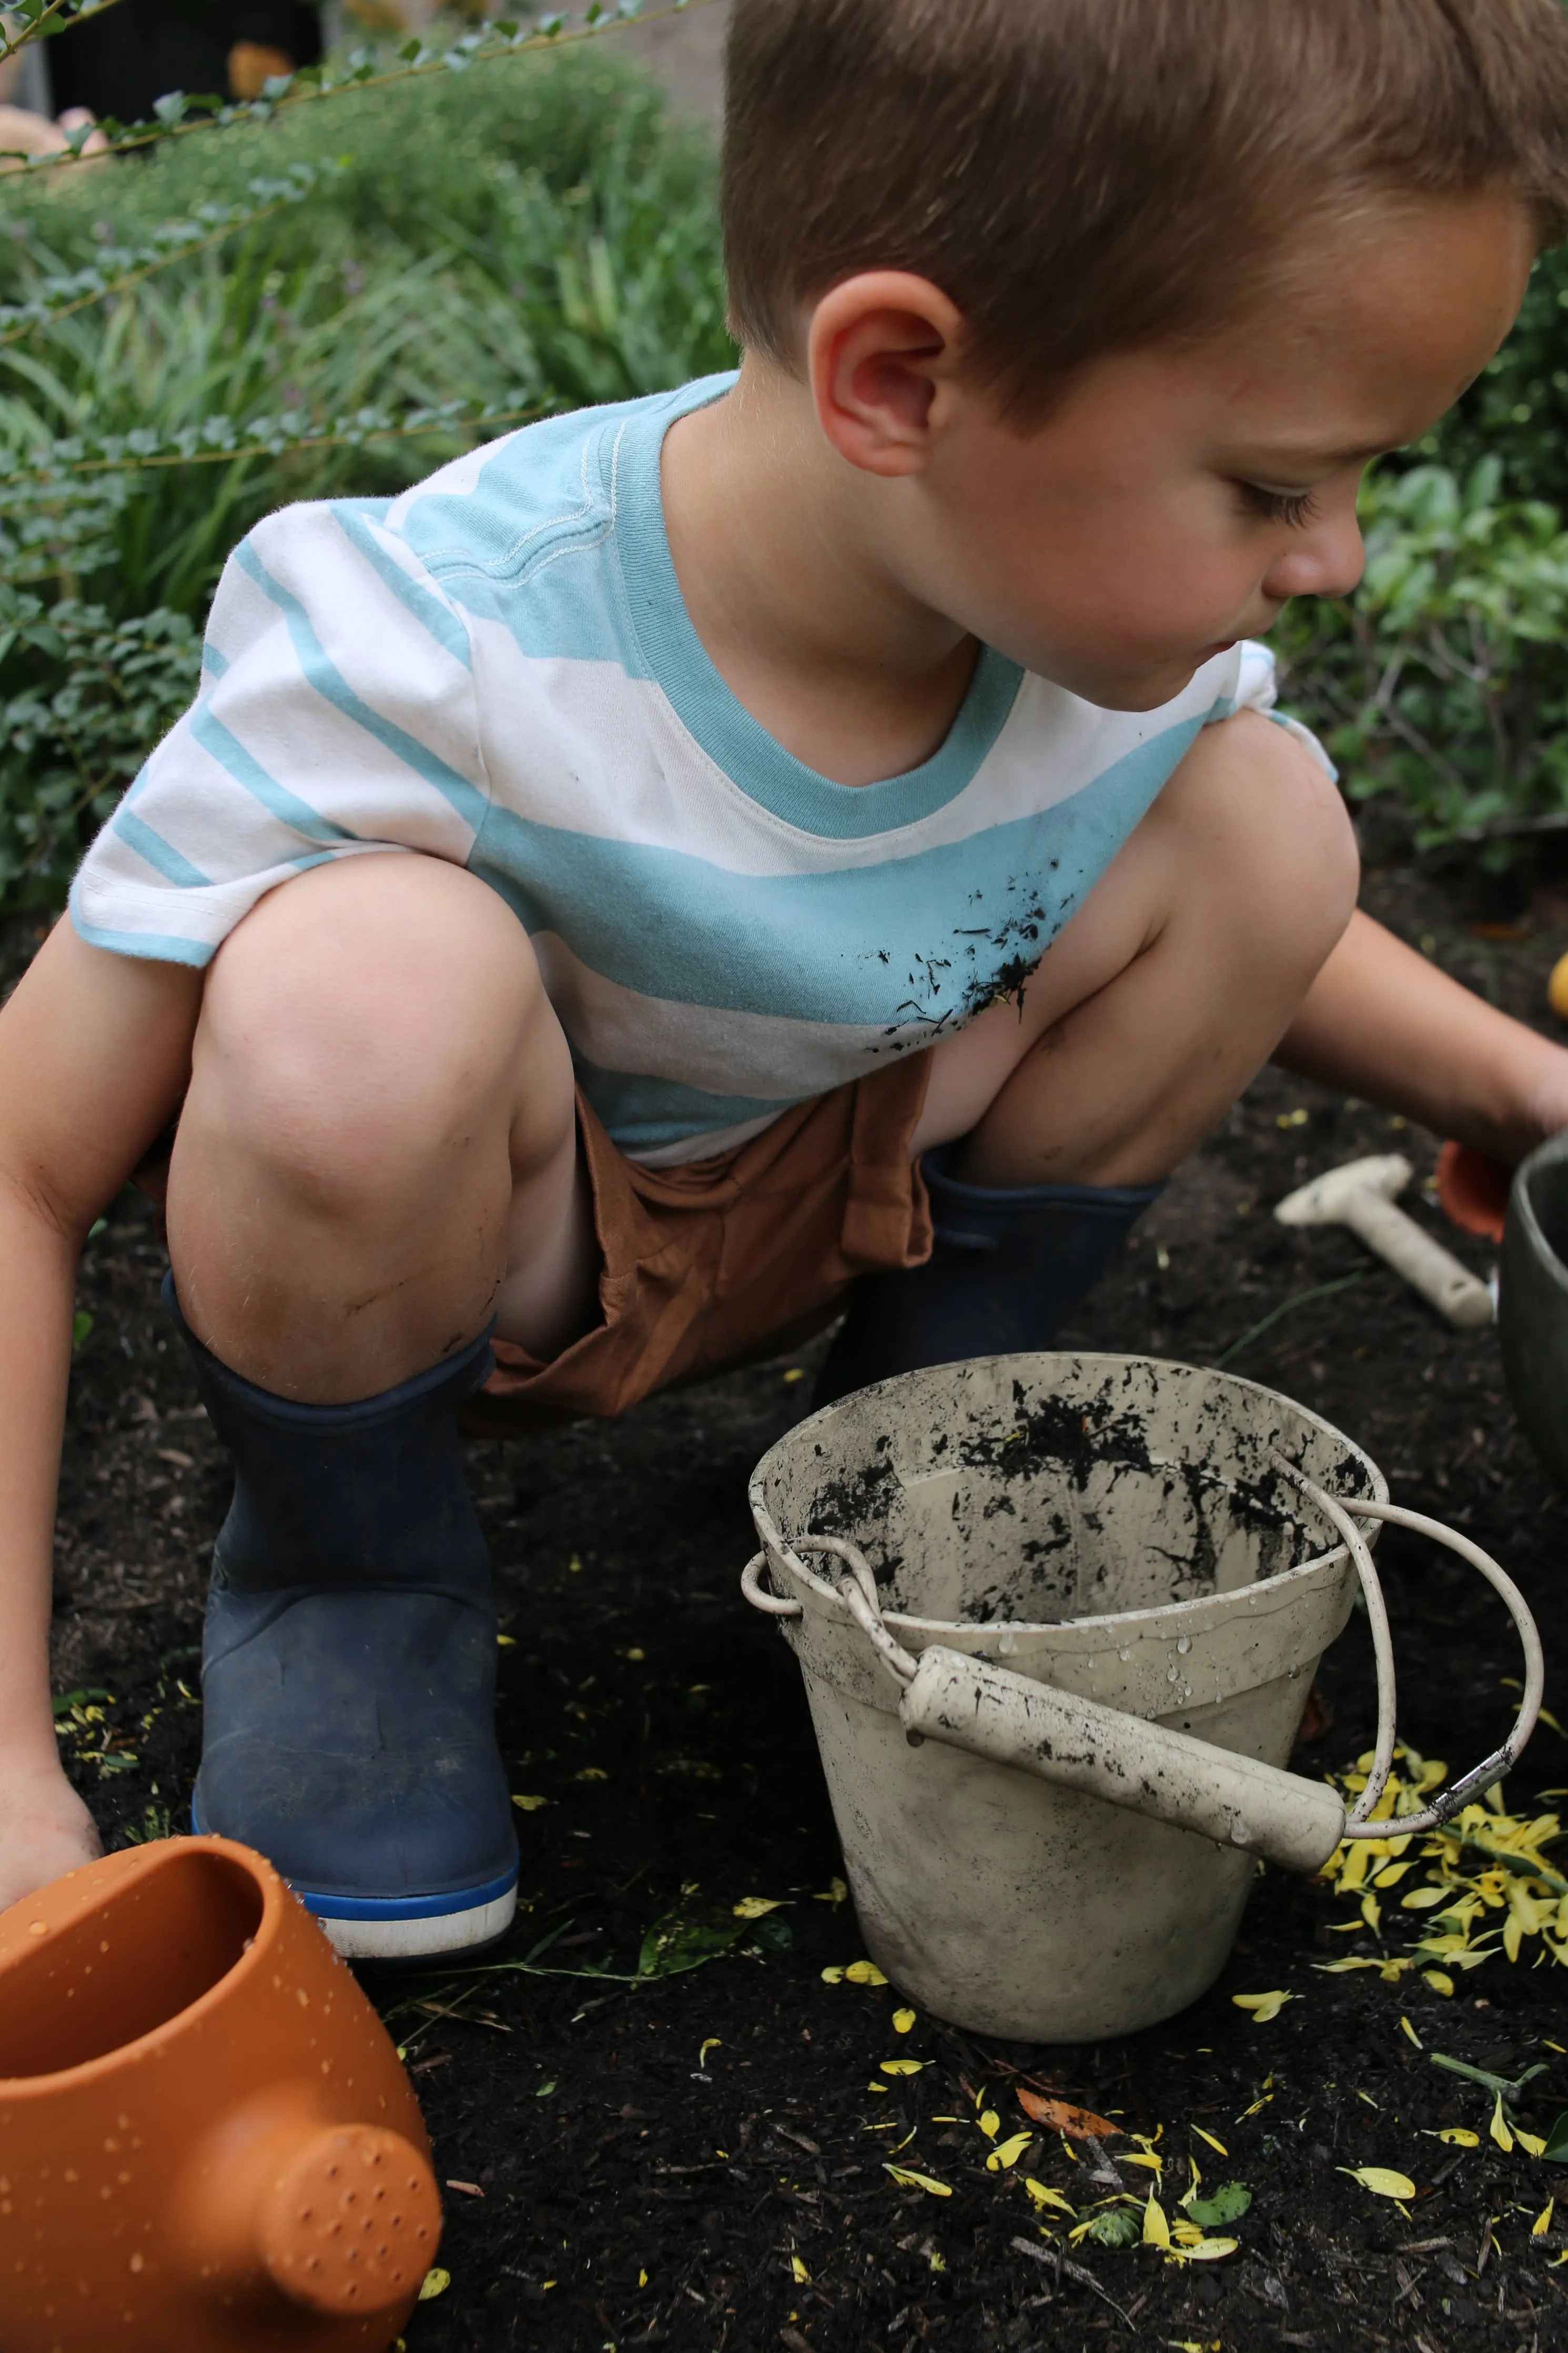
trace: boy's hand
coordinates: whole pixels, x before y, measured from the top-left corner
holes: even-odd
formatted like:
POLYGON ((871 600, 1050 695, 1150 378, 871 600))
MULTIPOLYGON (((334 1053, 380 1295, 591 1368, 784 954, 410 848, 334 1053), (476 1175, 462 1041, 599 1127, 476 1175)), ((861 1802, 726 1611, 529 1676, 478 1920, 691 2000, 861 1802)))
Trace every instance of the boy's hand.
POLYGON ((91 1815, 57 1762, 48 1759, 0 1762, 0 1911, 54 1879, 100 1854, 103 1847, 91 1815))

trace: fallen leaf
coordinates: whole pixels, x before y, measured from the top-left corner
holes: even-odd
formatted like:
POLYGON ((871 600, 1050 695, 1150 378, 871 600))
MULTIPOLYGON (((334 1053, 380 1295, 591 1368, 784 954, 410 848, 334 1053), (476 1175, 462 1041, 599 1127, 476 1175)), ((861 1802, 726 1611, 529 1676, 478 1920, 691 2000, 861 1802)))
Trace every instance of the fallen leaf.
POLYGON ((998 2144, 986 2159, 987 2170, 999 2170, 1010 2168, 1032 2144, 1035 2135, 1026 2132, 1016 2135, 998 2144))
POLYGON ((416 2300, 420 2302, 430 2300, 442 2295, 450 2286, 451 2275, 448 2270, 438 2267, 432 2267, 426 2272, 418 2289, 416 2300))
POLYGON ((1143 2244, 1170 2249, 1171 2236, 1168 2221, 1154 2194, 1151 2192, 1144 2209, 1142 2239, 1143 2244))
POLYGON ((791 2253, 791 2268, 794 2280, 798 2284, 808 2284, 812 2276, 805 2263, 797 2253, 791 2253))
POLYGON ((1195 2245, 1185 2248, 1184 2260, 1210 2261, 1219 2260, 1237 2251, 1239 2242, 1234 2239, 1226 2237, 1205 2238, 1195 2245))
MULTIPOLYGON (((516 1638, 506 1634, 498 1632, 496 1639, 498 1646, 504 1647, 512 1647, 516 1645, 516 1638)), ((167 1456, 163 1459, 174 1459, 167 1456)))
POLYGON ((832 1966, 824 1968, 821 1972, 821 1979, 825 1984, 835 1985, 844 1982, 845 1971, 842 1967, 832 1966))
POLYGON ((1444 1997, 1451 1997, 1454 1992, 1454 1981, 1448 1974, 1437 1968, 1429 1968, 1422 1972, 1424 1981, 1432 1990, 1444 1997))
POLYGON ((1252 2202, 1252 2193, 1244 2184, 1234 2181, 1222 2185, 1206 2200, 1189 2199, 1185 2209, 1194 2222, 1204 2227, 1226 2225, 1238 2221, 1248 2210, 1252 2202))
POLYGON ((1237 1994, 1230 1997, 1234 2005, 1252 2013, 1255 2024, 1268 2023, 1276 2018, 1285 2004, 1295 1997, 1288 1991, 1276 1990, 1259 1994, 1237 1994))
POLYGON ((846 1883, 836 1875, 830 1882, 828 1890, 816 1894, 813 1900, 838 1906, 846 1900, 848 1892, 846 1883))
POLYGON ((1472 2130, 1458 2126, 1437 2129, 1435 2136, 1447 2145, 1468 2148, 1479 2147, 1479 2137, 1472 2130))
POLYGON ((906 2034, 910 2031, 916 2022, 917 2014, 914 2010, 908 2008, 901 2008, 895 2010, 892 2017, 892 2023, 896 2031, 901 2034, 906 2034))
POLYGON ((1541 2158, 1544 2153, 1547 2144, 1543 2137, 1529 2133, 1516 2124, 1512 2128, 1515 2140, 1531 2158, 1541 2158))
POLYGON ((849 1964, 843 1974, 848 1981, 860 1985, 880 1987, 889 1983, 885 1974, 873 1963, 865 1958, 849 1964))
POLYGON ((1547 2205, 1532 2222, 1531 2233, 1532 2238, 1544 2237, 1551 2225, 1555 2203, 1554 2198, 1549 2200, 1547 2205))
POLYGON ((1337 2168, 1373 2194, 1395 2200, 1408 2200, 1415 2195, 1415 2185, 1407 2176, 1393 2169, 1375 2166, 1369 2166, 1357 2168, 1337 2168))
POLYGON ((511 1803, 524 1812, 531 1812, 545 1807, 550 1801, 542 1796, 513 1794, 511 1803))
POLYGON ((1147 2151, 1119 2153, 1116 2161, 1121 2164, 1144 2167, 1158 2174, 1163 2172, 1163 2160, 1154 2153, 1147 2151))
POLYGON ((999 2130, 1001 2121, 999 2114, 993 2109, 984 2109, 978 2115, 977 2121, 979 2128, 988 2138, 994 2140, 999 2130))
POLYGON ((1078 2137, 1097 2137, 1115 2136, 1121 2128, 1096 2114, 1059 2099, 1041 2095, 1020 2087, 1016 2094, 1019 2105, 1027 2116, 1048 2129, 1078 2137))
POLYGON ((1226 2146, 1211 2133, 1193 2123, 1189 2127, 1194 2134, 1223 2157, 1228 2157, 1229 2152, 1226 2146))
POLYGON ((1037 2207, 1054 2209, 1076 2218, 1076 2211, 1062 2192, 1030 2177, 1026 2177, 1024 2184, 1026 2190, 1037 2207))
POLYGON ((912 2076, 923 2071, 930 2063, 907 2059, 896 2059, 880 2063, 884 2074, 902 2076, 912 2076))
POLYGON ((748 1920, 760 1918, 779 1908, 783 1908, 787 1899, 768 1899, 758 1896, 748 1896, 736 1903, 732 1908, 734 1917, 748 1920))
POLYGON ((1505 2153, 1510 2153, 1514 2146, 1513 2136, 1503 2116, 1501 2093, 1495 2095, 1494 2109, 1489 2127, 1489 2137, 1497 2147, 1505 2153))
POLYGON ((952 2194, 951 2188, 924 2174, 884 2161, 884 2168, 901 2186, 917 2188, 935 2196, 948 2197, 952 2194))

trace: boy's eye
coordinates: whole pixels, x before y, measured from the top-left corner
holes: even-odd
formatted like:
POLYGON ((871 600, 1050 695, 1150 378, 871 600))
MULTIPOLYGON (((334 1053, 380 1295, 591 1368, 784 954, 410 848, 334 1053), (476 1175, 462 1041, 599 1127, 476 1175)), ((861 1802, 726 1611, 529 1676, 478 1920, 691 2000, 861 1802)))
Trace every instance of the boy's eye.
POLYGON ((1244 501, 1250 511, 1271 522, 1294 528, 1300 527, 1316 517, 1318 511, 1314 495, 1310 491, 1295 493, 1271 490, 1258 484, 1245 481, 1237 484, 1244 501))

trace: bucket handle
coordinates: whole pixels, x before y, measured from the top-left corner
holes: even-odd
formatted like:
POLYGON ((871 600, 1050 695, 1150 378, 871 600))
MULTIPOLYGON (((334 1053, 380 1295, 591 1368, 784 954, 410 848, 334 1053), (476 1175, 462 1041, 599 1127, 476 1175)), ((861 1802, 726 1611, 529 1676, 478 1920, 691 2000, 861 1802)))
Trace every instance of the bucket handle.
MULTIPOLYGON (((1079 1700, 980 1660, 932 1646, 918 1659, 897 1641, 883 1620, 874 1576, 859 1548, 837 1536, 800 1538, 793 1550, 833 1555, 845 1564, 836 1589, 903 1692, 900 1713, 913 1743, 931 1736, 1195 1831, 1266 1853, 1289 1869, 1317 1870, 1342 1840, 1420 1835, 1438 1828, 1512 1767, 1533 1730, 1543 1694, 1544 1670, 1540 1637, 1524 1597, 1501 1567, 1471 1540, 1421 1514, 1364 1499, 1336 1500, 1278 1454, 1274 1462, 1321 1510, 1347 1544, 1366 1599, 1377 1663, 1379 1727, 1372 1770, 1350 1816, 1332 1789, 1094 1702, 1079 1700), (1370 1552, 1351 1514, 1411 1528, 1469 1561, 1503 1599, 1521 1638, 1527 1672, 1513 1726, 1501 1746, 1414 1814, 1371 1820, 1392 1766, 1395 1735, 1395 1688, 1387 1614, 1370 1552)), ((758 1553, 742 1572, 742 1592, 752 1606, 778 1618, 799 1617, 803 1605, 762 1587, 766 1554, 758 1553)))

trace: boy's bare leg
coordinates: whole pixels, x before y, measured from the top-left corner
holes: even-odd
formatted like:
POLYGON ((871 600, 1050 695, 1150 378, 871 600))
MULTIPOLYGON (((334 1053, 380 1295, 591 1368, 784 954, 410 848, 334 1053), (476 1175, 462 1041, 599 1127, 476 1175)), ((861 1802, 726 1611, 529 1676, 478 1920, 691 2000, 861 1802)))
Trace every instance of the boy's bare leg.
POLYGON ((303 1403, 342 1403, 387 1390, 468 1343, 499 1310, 504 1335, 547 1356, 591 1324, 596 1313, 592 1215, 578 1168, 570 1055, 521 924, 487 884, 435 858, 364 855, 315 869, 268 896, 225 943, 208 979, 193 1055, 192 1081, 172 1157, 167 1207, 171 1253, 181 1305, 194 1331, 227 1366, 264 1388, 303 1403))
POLYGON ((1152 809, 1026 984, 1022 1003, 994 1006, 960 1037, 938 1046, 915 1150, 961 1136, 968 1139, 951 1173, 967 1183, 1000 1188, 1057 1183, 1135 1187, 1166 1176, 1225 1113, 1284 1038, 1352 915, 1358 872, 1353 833, 1338 790, 1292 735, 1254 713, 1205 728, 1152 809))

